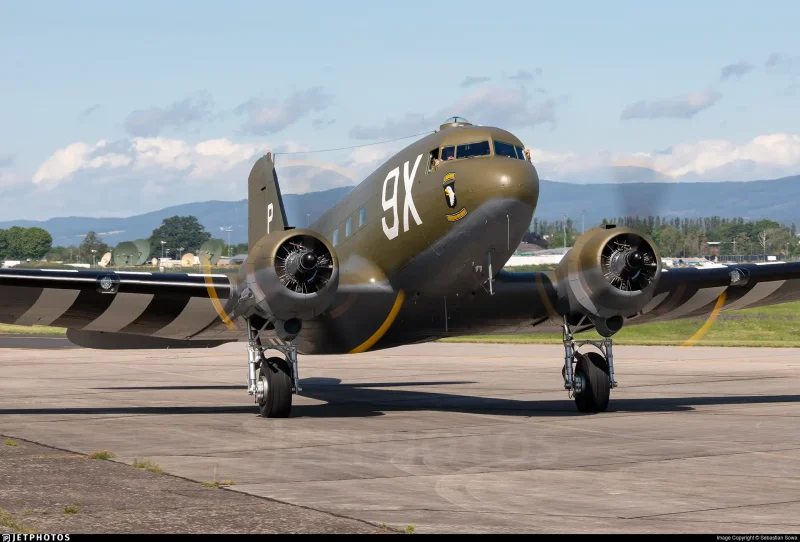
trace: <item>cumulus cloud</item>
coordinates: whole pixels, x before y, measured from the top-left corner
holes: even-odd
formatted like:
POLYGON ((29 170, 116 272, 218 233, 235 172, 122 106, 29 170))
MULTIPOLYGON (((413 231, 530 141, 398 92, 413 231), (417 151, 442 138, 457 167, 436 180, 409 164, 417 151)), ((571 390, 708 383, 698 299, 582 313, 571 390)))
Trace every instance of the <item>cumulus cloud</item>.
POLYGON ((679 144, 665 149, 649 152, 621 152, 603 151, 587 154, 579 154, 571 152, 556 152, 532 148, 532 159, 543 178, 574 182, 604 182, 617 180, 619 167, 639 168, 639 178, 632 180, 649 181, 741 181, 772 178, 800 174, 800 135, 781 134, 762 135, 742 144, 724 140, 702 140, 695 142, 679 144), (646 170, 650 176, 641 177, 646 170))
POLYGON ((81 142, 77 142, 57 151, 40 166, 33 176, 32 183, 42 185, 54 185, 68 178, 77 171, 84 169, 95 169, 107 167, 119 167, 128 165, 131 161, 130 157, 114 152, 96 155, 96 151, 101 150, 107 145, 106 141, 102 140, 94 144, 88 144, 81 142))
POLYGON ((734 78, 739 79, 753 70, 753 66, 747 62, 741 61, 740 62, 729 64, 723 67, 721 71, 720 80, 723 81, 734 78))
POLYGON ((622 111, 620 118, 624 120, 642 118, 652 119, 661 118, 669 118, 688 119, 693 117, 698 113, 712 106, 720 100, 722 96, 718 91, 704 91, 653 101, 640 101, 628 106, 622 111))
POLYGON ((487 76, 468 76, 460 83, 460 87, 465 88, 477 85, 491 80, 491 77, 487 76))
POLYGON ((124 122, 125 129, 133 136, 144 137, 156 136, 164 129, 170 127, 179 129, 196 122, 207 119, 211 116, 210 110, 212 102, 210 95, 206 93, 201 93, 195 96, 191 96, 164 107, 153 106, 146 109, 135 110, 128 115, 124 122))
POLYGON ((398 119, 388 119, 381 125, 373 126, 357 125, 352 128, 349 135, 354 139, 396 138, 435 129, 446 119, 453 116, 464 117, 477 124, 501 126, 507 128, 530 127, 547 123, 554 125, 556 121, 556 101, 551 99, 541 102, 533 102, 525 89, 512 88, 495 85, 474 90, 454 103, 429 116, 416 113, 408 113, 398 119))
MULTIPOLYGON (((276 141, 269 145, 237 142, 222 138, 191 143, 181 139, 161 137, 137 137, 118 141, 76 142, 59 149, 40 165, 31 178, 0 170, 0 187, 6 188, 14 183, 19 204, 13 209, 20 216, 44 218, 66 214, 81 214, 91 216, 124 216, 155 210, 170 205, 194 201, 215 199, 234 200, 246 197, 248 175, 255 161, 269 150, 276 154, 281 186, 284 193, 301 193, 355 184, 365 166, 354 162, 350 168, 340 160, 327 162, 311 157, 279 154, 306 152, 308 147, 293 141, 276 141)), ((4 196, 12 193, 6 189, 4 196)))
POLYGON ((239 105, 234 112, 245 117, 245 122, 242 128, 245 133, 260 136, 276 133, 296 122, 311 112, 318 112, 327 109, 332 103, 332 98, 320 85, 308 89, 294 92, 280 102, 258 98, 254 98, 239 105))

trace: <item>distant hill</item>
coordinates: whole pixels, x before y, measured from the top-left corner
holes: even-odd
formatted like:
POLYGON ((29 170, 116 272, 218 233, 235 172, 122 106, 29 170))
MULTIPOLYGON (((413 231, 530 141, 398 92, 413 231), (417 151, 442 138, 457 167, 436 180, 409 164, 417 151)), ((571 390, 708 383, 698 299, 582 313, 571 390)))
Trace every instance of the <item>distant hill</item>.
MULTIPOLYGON (((656 215, 676 217, 720 216, 725 217, 768 218, 787 223, 800 223, 800 175, 773 180, 742 182, 718 182, 587 184, 542 181, 536 218, 548 220, 562 220, 565 213, 580 229, 583 208, 586 228, 597 225, 603 217, 610 218, 625 214, 656 215)), ((113 245, 121 241, 148 237, 165 217, 193 215, 215 236, 227 240, 227 235, 220 231, 220 227, 233 226, 232 243, 247 242, 247 208, 245 200, 237 201, 211 201, 183 204, 128 218, 102 218, 68 217, 39 221, 23 220, 0 222, 0 230, 15 225, 25 227, 38 226, 50 231, 56 245, 79 244, 82 235, 89 231, 99 232, 106 242, 113 245)), ((313 221, 345 195, 353 187, 344 187, 299 195, 291 194, 283 196, 289 223, 303 228, 309 220, 313 221)))
MULTIPOLYGON (((136 216, 123 218, 62 217, 42 221, 20 220, 0 222, 0 230, 16 225, 23 227, 37 226, 46 229, 54 238, 53 244, 61 246, 78 245, 87 231, 95 231, 110 245, 115 245, 122 241, 151 237, 152 231, 160 225, 163 219, 174 216, 196 216, 200 222, 214 237, 227 240, 227 233, 220 232, 220 227, 232 226, 231 240, 233 244, 247 242, 247 200, 238 201, 209 201, 183 204, 136 216)), ((309 219, 314 220, 343 197, 353 187, 345 187, 304 194, 284 194, 284 203, 289 223, 298 227, 305 227, 309 219)))

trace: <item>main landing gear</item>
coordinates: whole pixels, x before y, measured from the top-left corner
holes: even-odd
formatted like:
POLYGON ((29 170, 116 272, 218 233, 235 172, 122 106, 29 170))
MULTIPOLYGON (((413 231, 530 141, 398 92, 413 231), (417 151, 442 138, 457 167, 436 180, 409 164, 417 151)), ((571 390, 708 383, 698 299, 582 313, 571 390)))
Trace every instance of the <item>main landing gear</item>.
POLYGON ((562 370, 565 388, 574 399, 579 412, 593 413, 607 411, 611 389, 617 386, 614 376, 613 365, 612 339, 574 341, 573 330, 570 326, 565 315, 563 322, 563 342, 565 350, 565 364, 562 370), (595 346, 601 352, 578 353, 577 348, 587 345, 595 346))
POLYGON ((302 390, 299 386, 297 352, 296 347, 290 344, 271 344, 264 346, 252 328, 248 326, 248 374, 247 378, 248 394, 253 395, 258 406, 262 417, 271 418, 285 418, 290 415, 293 394, 302 390), (278 351, 284 355, 286 359, 279 357, 266 357, 264 352, 271 349, 278 351))

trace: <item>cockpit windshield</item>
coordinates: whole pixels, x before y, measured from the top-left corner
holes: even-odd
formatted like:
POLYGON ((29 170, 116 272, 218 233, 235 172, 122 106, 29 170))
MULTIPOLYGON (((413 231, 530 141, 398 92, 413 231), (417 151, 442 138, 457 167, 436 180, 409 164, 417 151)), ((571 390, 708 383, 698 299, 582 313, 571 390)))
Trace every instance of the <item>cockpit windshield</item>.
POLYGON ((495 155, 513 158, 518 158, 514 146, 510 144, 498 141, 494 141, 495 155))
POLYGON ((483 141, 481 142, 459 145, 458 144, 456 151, 456 159, 469 158, 480 156, 485 156, 490 154, 490 147, 488 141, 483 141))

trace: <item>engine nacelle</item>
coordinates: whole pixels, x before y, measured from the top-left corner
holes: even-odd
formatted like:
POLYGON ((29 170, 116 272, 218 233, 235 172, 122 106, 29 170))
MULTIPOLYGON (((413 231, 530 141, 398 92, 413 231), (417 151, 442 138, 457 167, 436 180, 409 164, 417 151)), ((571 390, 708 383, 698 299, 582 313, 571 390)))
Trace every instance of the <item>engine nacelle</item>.
POLYGON ((283 338, 291 339, 299 332, 302 321, 317 316, 329 307, 337 290, 339 278, 338 260, 331 244, 318 233, 300 229, 291 229, 266 235, 250 250, 247 258, 240 270, 241 304, 245 309, 242 315, 248 318, 258 316, 275 324, 276 333, 283 338))
POLYGON ((661 259, 652 240, 630 228, 608 225, 592 229, 577 239, 574 246, 558 265, 555 272, 558 282, 557 288, 559 300, 566 314, 590 317, 601 335, 610 336, 621 328, 625 317, 631 316, 643 309, 652 298, 662 270, 661 259))

